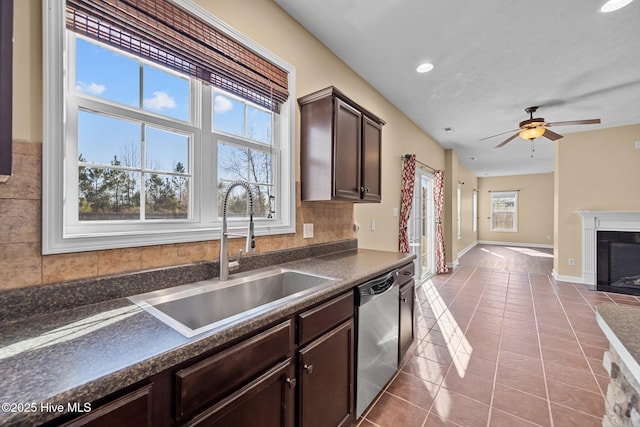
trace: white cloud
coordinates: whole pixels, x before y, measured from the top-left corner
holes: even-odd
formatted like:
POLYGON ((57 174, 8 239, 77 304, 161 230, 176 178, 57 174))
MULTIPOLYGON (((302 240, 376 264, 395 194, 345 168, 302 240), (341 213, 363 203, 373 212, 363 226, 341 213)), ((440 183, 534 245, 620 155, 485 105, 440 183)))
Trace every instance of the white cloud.
POLYGON ((221 95, 216 95, 214 101, 214 111, 217 113, 224 113, 231 110, 233 106, 232 102, 227 98, 221 95))
POLYGON ((175 108, 176 104, 175 100, 168 94, 162 91, 153 92, 153 98, 143 99, 143 104, 145 108, 153 110, 159 110, 175 108))
POLYGON ((78 82, 75 89, 81 92, 90 94, 95 95, 100 95, 106 90, 106 86, 102 85, 92 82, 88 84, 84 82, 78 82))

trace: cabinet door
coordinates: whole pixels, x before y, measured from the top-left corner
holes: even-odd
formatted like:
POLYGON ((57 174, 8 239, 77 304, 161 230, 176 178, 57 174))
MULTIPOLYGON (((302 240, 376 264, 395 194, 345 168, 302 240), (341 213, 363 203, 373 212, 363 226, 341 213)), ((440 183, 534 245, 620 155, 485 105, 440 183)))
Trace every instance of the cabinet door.
POLYGON ((380 124, 371 120, 367 117, 363 116, 362 160, 362 186, 364 189, 362 196, 363 201, 376 202, 381 201, 381 140, 382 128, 380 124))
POLYGON ((414 299, 415 285, 414 280, 412 280, 400 288, 399 341, 399 364, 414 338, 414 299))
POLYGON ((295 382, 293 360, 289 359, 277 365, 257 379, 197 416, 183 426, 205 426, 228 427, 250 426, 271 427, 293 427, 295 410, 294 405, 295 382))
POLYGON ((299 352, 298 378, 299 382, 299 424, 303 427, 330 427, 348 424, 352 419, 354 412, 354 327, 353 318, 316 339, 299 352))
POLYGON ((336 97, 334 106, 335 122, 333 147, 334 175, 334 186, 333 197, 340 199, 360 200, 360 195, 361 158, 360 155, 361 149, 360 145, 361 137, 361 113, 336 97))

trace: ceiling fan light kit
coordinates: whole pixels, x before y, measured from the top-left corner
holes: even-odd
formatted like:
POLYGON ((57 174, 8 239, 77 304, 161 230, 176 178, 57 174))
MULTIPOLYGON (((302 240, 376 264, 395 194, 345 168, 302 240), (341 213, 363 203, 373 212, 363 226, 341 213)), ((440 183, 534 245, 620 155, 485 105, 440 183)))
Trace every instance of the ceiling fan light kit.
MULTIPOLYGON (((531 157, 533 157, 533 141, 542 136, 552 141, 555 141, 563 137, 563 136, 548 129, 548 127, 567 125, 599 124, 601 120, 595 119, 567 121, 548 123, 545 119, 540 117, 534 119, 533 115, 539 107, 537 106, 526 107, 524 111, 530 115, 529 119, 523 121, 519 123, 519 129, 514 131, 517 132, 496 146, 495 148, 500 148, 519 136, 524 139, 531 141, 531 157)), ((505 134, 501 133, 490 137, 484 138, 482 140, 505 134)))
POLYGON ((535 139, 541 136, 545 133, 545 128, 543 127, 535 127, 531 128, 528 128, 519 132, 519 136, 524 139, 526 140, 530 140, 535 139))

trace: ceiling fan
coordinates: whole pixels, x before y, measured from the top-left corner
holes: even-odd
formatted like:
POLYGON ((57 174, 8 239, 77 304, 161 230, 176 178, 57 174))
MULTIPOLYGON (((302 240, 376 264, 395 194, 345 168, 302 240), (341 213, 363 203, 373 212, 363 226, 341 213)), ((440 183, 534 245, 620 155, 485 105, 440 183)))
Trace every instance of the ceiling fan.
POLYGON ((505 132, 485 138, 480 140, 484 140, 508 133, 517 132, 496 146, 495 148, 500 148, 519 136, 524 139, 530 140, 533 144, 533 140, 541 136, 547 138, 552 141, 562 138, 563 136, 548 129, 550 127, 572 125, 597 124, 601 123, 601 119, 593 119, 555 122, 547 123, 545 119, 540 117, 534 118, 533 115, 540 106, 525 107, 525 112, 529 114, 530 118, 519 123, 519 129, 505 132))

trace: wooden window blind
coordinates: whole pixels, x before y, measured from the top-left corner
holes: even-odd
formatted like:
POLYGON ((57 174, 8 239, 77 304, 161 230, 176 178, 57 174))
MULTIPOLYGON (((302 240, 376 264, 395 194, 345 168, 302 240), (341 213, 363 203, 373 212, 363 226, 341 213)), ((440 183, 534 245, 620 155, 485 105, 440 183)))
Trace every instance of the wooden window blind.
POLYGON ((288 76, 286 72, 190 13, 168 0, 66 0, 66 27, 70 30, 173 69, 230 92, 278 113, 280 105, 288 99, 288 76))

